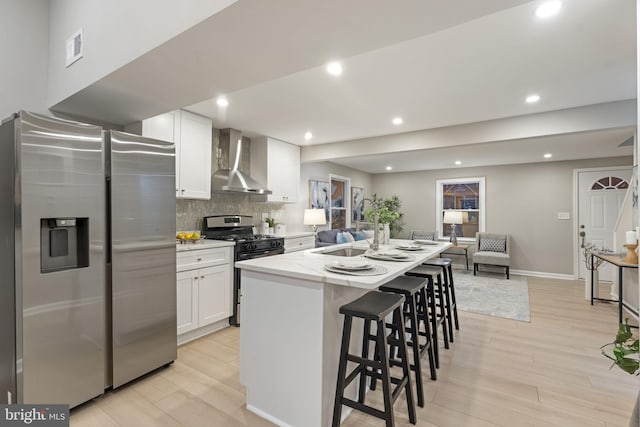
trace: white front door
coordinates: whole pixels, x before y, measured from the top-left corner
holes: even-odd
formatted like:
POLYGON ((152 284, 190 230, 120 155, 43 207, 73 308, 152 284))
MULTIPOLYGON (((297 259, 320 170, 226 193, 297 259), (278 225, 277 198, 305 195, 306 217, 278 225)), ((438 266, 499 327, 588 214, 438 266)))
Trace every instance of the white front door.
MULTIPOLYGON (((631 168, 614 168, 610 169, 583 171, 578 172, 578 228, 578 249, 582 241, 579 235, 580 231, 585 231, 585 242, 591 242, 598 248, 605 248, 619 252, 620 248, 613 248, 613 234, 619 211, 630 184, 632 172, 631 168)), ((613 281, 613 270, 611 266, 605 263, 599 270, 599 280, 613 281)), ((587 271, 581 249, 580 248, 579 271, 579 277, 584 278, 587 271)))

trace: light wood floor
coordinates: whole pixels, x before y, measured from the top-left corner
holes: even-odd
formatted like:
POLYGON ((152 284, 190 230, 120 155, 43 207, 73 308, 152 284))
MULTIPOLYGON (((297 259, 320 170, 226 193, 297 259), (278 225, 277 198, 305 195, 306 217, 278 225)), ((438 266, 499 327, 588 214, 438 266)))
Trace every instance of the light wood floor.
MULTIPOLYGON (((418 426, 460 427, 519 426, 560 427, 626 427, 639 385, 639 379, 617 369, 609 370, 610 363, 600 354, 599 346, 613 339, 617 326, 616 305, 601 302, 593 307, 583 300, 583 282, 529 278, 531 323, 460 312, 461 325, 451 349, 441 351, 441 364, 437 381, 431 381, 425 368, 426 406, 418 409, 418 426)), ((239 329, 228 328, 179 348, 178 359, 172 366, 72 410, 71 426, 262 426, 273 425, 246 411, 244 389, 239 383, 239 329)), ((381 421, 354 411, 342 425, 351 427, 385 425, 381 421)), ((401 397, 394 407, 398 426, 409 426, 405 401, 401 397)), ((367 394, 367 400, 381 405, 379 386, 378 391, 367 394)))

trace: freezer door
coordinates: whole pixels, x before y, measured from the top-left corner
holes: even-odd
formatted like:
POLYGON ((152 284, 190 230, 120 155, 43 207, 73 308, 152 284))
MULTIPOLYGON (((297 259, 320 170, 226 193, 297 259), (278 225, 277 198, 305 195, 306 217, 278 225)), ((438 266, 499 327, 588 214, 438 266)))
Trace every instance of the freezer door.
POLYGON ((111 237, 113 386, 117 387, 172 361, 177 357, 176 301, 175 205, 175 144, 114 131, 106 135, 110 149, 110 187, 111 237))
POLYGON ((22 112, 16 122, 17 171, 16 194, 16 279, 16 329, 18 402, 30 403, 76 405, 104 393, 105 341, 105 281, 104 277, 105 189, 102 136, 100 127, 22 112), (43 268, 43 258, 53 263, 64 258, 64 268, 43 268))

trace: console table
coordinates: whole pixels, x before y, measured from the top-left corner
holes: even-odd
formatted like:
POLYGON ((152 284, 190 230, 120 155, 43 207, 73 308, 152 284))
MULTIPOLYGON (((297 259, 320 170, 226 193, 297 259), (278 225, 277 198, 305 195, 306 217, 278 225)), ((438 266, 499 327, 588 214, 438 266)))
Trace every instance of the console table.
POLYGON ((591 278, 591 304, 592 306, 595 300, 602 301, 617 302, 618 304, 619 323, 623 323, 623 307, 627 309, 638 316, 638 311, 634 308, 630 306, 623 301, 623 269, 625 268, 638 269, 638 264, 628 264, 620 255, 602 254, 591 252, 591 265, 594 266, 594 258, 598 258, 617 267, 618 275, 618 300, 594 297, 594 270, 590 270, 591 278))

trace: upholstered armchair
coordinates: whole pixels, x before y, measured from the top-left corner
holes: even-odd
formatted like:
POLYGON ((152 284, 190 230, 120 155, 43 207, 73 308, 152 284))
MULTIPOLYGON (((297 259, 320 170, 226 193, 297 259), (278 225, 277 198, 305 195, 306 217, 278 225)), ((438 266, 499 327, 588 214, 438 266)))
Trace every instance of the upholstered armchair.
POLYGON ((432 231, 412 231, 410 237, 411 241, 416 239, 421 240, 436 240, 436 233, 432 231))
POLYGON ((479 264, 495 266, 505 267, 507 280, 509 278, 510 256, 510 240, 508 234, 476 232, 476 242, 475 253, 473 254, 474 276, 477 274, 479 264))

